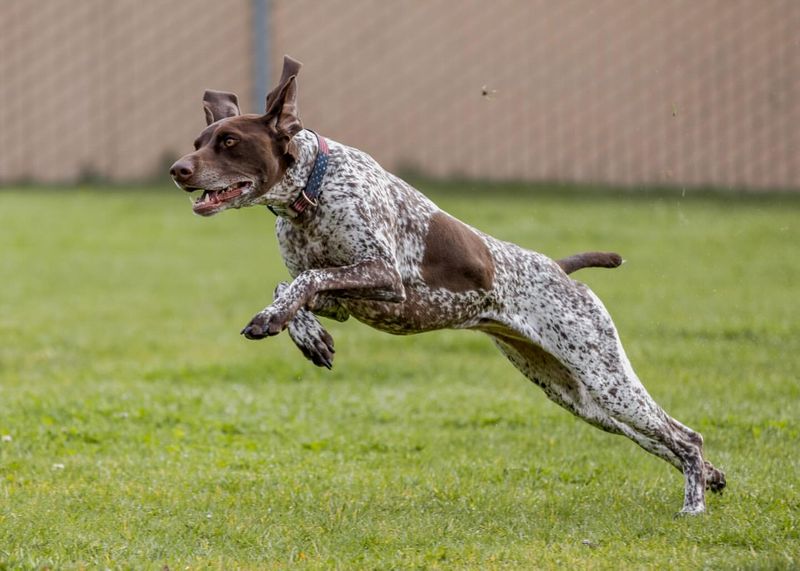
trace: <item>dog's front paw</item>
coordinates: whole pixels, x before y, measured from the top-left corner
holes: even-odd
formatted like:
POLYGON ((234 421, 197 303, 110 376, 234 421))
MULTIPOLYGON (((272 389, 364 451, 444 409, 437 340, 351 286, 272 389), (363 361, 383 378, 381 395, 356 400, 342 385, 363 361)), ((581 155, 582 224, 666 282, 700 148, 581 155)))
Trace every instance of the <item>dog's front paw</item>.
POLYGON ((276 335, 286 328, 289 318, 288 312, 283 311, 271 306, 256 314, 242 330, 240 333, 250 340, 257 340, 276 335))
POLYGON ((305 357, 318 366, 331 369, 333 364, 334 344, 333 339, 309 310, 300 310, 288 325, 288 332, 295 344, 301 351, 305 357))

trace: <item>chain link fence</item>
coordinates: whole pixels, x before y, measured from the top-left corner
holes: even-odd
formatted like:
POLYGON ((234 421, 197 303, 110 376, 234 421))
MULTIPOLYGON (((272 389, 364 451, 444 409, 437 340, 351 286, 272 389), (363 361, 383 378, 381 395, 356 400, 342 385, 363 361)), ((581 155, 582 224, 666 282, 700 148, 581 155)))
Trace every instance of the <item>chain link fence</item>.
POLYGON ((0 103, 0 181, 73 182, 79 180, 130 180, 154 178, 157 173, 164 179, 169 158, 187 149, 204 123, 200 99, 205 88, 217 85, 246 93, 251 81, 249 1, 162 2, 151 0, 1 0, 0 5, 0 103))
POLYGON ((368 151, 389 169, 443 178, 544 181, 633 186, 706 186, 741 189, 800 189, 800 3, 795 0, 461 0, 244 0, 172 2, 149 0, 4 0, 0 5, 0 182, 36 181, 65 182, 91 178, 119 181, 163 177, 169 160, 186 151, 204 123, 200 99, 205 88, 236 91, 246 110, 262 109, 265 72, 275 82, 284 52, 306 63, 299 77, 300 112, 306 125, 332 138, 368 151))

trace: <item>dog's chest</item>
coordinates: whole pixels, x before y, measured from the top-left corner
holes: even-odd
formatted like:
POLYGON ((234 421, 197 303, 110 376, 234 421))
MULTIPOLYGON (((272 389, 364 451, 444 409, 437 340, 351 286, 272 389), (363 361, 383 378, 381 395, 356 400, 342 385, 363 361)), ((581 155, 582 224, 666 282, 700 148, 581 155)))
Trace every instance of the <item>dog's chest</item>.
POLYGON ((347 266, 372 259, 385 259, 388 252, 392 252, 395 238, 382 223, 365 221, 353 213, 340 211, 341 212, 321 212, 311 223, 298 227, 283 219, 279 219, 277 227, 277 237, 281 254, 288 270, 294 277, 307 270, 347 266))
POLYGON ((364 181, 343 181, 335 187, 326 190, 326 201, 306 224, 295 224, 283 218, 278 220, 276 231, 282 257, 291 274, 295 277, 305 270, 347 266, 372 259, 394 260, 404 280, 418 277, 420 264, 425 250, 425 234, 430 218, 437 208, 422 195, 397 181, 384 179, 361 187, 364 181))
MULTIPOLYGON (((347 266, 353 262, 354 256, 348 239, 342 240, 338 234, 326 235, 317 229, 311 228, 298 229, 283 221, 278 222, 277 236, 280 252, 284 262, 291 275, 296 277, 305 270, 347 266)), ((353 236, 349 240, 357 237, 353 236)))

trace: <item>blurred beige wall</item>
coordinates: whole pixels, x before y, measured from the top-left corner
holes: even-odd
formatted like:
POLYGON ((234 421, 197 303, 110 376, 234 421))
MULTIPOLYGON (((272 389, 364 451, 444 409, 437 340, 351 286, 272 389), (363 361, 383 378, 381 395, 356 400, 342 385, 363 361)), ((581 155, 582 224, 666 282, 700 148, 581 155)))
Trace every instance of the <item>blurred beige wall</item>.
POLYGON ((164 162, 166 153, 186 152, 200 129, 205 125, 201 101, 204 88, 228 89, 242 93, 249 105, 251 78, 249 0, 170 2, 147 0, 0 0, 0 181, 27 180, 62 182, 93 174, 117 180, 151 177, 164 162))
MULTIPOLYGON (((795 0, 395 0, 268 0, 269 18, 261 27, 268 35, 270 74, 276 80, 284 52, 306 63, 299 78, 301 114, 307 127, 366 151, 391 169, 413 169, 432 176, 563 181, 631 185, 710 186, 738 188, 800 188, 800 3, 795 0)), ((2 0, 0 26, 0 182, 27 179, 60 182, 93 172, 117 180, 148 177, 162 168, 167 155, 186 152, 204 123, 199 100, 205 87, 236 91, 249 111, 262 107, 254 97, 253 0, 158 2, 154 0, 2 0)))

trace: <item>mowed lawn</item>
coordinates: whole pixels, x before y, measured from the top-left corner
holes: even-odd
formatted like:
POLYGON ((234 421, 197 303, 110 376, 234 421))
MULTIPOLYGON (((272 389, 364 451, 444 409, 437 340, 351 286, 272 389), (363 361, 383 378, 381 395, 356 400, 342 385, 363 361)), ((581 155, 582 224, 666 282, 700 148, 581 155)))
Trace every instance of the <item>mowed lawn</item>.
POLYGON ((584 270, 573 276, 591 285, 612 312, 634 367, 656 400, 678 419, 705 434, 707 457, 727 473, 729 485, 723 496, 710 496, 705 517, 674 518, 682 503, 683 476, 625 439, 598 431, 553 404, 505 360, 488 338, 476 333, 450 331, 394 338, 356 322, 326 323, 336 340, 336 361, 332 372, 308 364, 285 335, 259 342, 246 341, 238 332, 270 299, 275 282, 288 277, 278 255, 271 216, 264 208, 229 212, 208 220, 192 216, 187 199, 175 189, 1 191, 0 203, 0 568, 245 569, 299 568, 320 569, 798 569, 800 557, 800 199, 680 195, 587 194, 483 189, 459 195, 428 187, 436 201, 456 216, 487 232, 555 257, 591 249, 619 250, 628 262, 617 270, 584 270))

